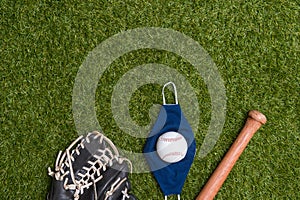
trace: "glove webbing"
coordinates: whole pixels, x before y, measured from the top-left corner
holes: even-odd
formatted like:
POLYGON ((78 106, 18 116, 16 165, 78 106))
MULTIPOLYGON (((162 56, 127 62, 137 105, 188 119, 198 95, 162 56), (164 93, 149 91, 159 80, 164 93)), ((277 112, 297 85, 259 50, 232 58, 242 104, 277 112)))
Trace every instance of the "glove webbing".
MULTIPOLYGON (((131 162, 124 158, 120 158, 118 151, 114 144, 107 138, 101 134, 89 133, 83 140, 83 136, 78 137, 66 150, 62 155, 62 151, 60 151, 56 160, 55 167, 55 171, 52 171, 51 168, 48 168, 48 174, 53 177, 57 180, 63 181, 65 176, 70 175, 71 179, 70 181, 66 176, 64 183, 64 190, 75 190, 74 197, 75 200, 78 200, 81 194, 83 194, 84 190, 88 188, 93 185, 95 194, 95 200, 97 200, 96 183, 102 179, 102 173, 106 171, 106 168, 112 166, 114 158, 117 162, 122 163, 125 159, 130 165, 130 169, 132 169, 131 162), (99 143, 102 144, 104 140, 108 144, 110 148, 106 147, 103 149, 98 149, 96 154, 92 155, 95 161, 88 160, 89 167, 84 166, 83 168, 86 172, 77 174, 80 179, 76 180, 72 164, 75 155, 80 156, 80 150, 85 148, 85 143, 91 143, 89 138, 92 134, 94 135, 93 140, 99 139, 99 143), (71 150, 80 140, 82 140, 75 149, 71 150), (64 170, 65 166, 70 170, 64 170), (68 182, 71 181, 71 183, 68 182)), ((118 179, 115 182, 111 187, 111 190, 108 191, 106 195, 106 199, 124 182, 128 179, 124 178, 122 180, 118 179)), ((130 198, 126 189, 122 192, 124 197, 130 198)))

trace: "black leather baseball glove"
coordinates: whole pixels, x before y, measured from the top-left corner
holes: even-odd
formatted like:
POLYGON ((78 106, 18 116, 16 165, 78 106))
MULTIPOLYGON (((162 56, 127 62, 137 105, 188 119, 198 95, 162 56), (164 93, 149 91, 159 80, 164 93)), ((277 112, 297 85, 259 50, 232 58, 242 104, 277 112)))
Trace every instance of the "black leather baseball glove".
POLYGON ((109 139, 99 132, 93 132, 88 134, 85 136, 81 136, 70 145, 63 153, 59 152, 56 161, 54 170, 49 169, 49 174, 52 178, 52 184, 49 192, 47 196, 47 200, 137 200, 132 194, 129 194, 130 188, 130 184, 128 178, 128 174, 131 169, 131 162, 125 158, 120 157, 117 149, 109 139))

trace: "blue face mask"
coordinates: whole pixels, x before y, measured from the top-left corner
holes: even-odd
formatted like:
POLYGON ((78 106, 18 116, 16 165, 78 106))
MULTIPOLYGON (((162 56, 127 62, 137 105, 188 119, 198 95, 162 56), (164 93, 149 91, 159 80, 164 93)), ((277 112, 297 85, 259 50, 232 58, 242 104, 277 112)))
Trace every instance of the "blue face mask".
POLYGON ((147 161, 151 170, 163 193, 166 200, 168 195, 178 195, 178 199, 180 199, 180 195, 185 181, 190 168, 194 158, 196 149, 196 145, 193 132, 188 122, 184 116, 178 103, 177 96, 176 87, 174 83, 170 82, 165 84, 162 91, 163 99, 163 104, 160 110, 157 120, 154 125, 146 141, 144 149, 144 154, 147 161), (161 136, 169 132, 173 132, 177 133, 177 136, 183 137, 186 142, 187 146, 186 153, 179 161, 170 163, 165 161, 159 154, 157 150, 157 143, 161 136), (168 84, 172 84, 174 88, 175 100, 175 104, 166 104, 164 93, 164 89, 168 84))

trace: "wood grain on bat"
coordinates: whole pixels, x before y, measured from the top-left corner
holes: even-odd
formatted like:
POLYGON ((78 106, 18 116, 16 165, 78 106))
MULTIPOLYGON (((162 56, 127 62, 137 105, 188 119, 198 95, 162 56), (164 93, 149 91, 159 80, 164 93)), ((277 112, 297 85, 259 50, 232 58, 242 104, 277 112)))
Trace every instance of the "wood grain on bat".
POLYGON ((197 200, 212 200, 215 196, 221 187, 234 165, 246 147, 250 140, 257 131, 261 126, 261 125, 266 123, 267 119, 263 114, 255 110, 253 110, 248 113, 248 117, 244 126, 237 138, 232 145, 210 178, 196 199, 197 200))

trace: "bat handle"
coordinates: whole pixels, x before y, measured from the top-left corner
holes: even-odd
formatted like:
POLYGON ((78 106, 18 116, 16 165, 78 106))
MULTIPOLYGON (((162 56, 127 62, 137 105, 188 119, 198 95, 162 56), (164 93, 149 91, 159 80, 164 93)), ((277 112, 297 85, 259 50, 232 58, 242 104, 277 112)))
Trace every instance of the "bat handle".
POLYGON ((248 113, 248 117, 244 126, 237 138, 232 145, 208 181, 195 200, 212 200, 215 196, 221 187, 234 165, 240 156, 255 133, 261 126, 261 125, 266 123, 267 119, 263 114, 255 110, 253 110, 248 113))

